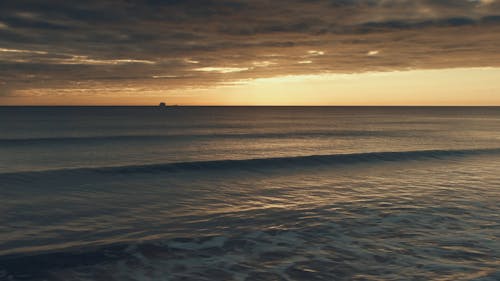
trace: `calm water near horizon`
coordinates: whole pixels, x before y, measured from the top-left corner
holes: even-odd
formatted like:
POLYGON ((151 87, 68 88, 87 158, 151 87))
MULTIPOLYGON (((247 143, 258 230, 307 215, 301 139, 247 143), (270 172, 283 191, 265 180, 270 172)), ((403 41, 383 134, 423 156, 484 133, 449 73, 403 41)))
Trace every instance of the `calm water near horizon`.
POLYGON ((0 280, 475 280, 490 281, 500 279, 500 107, 173 107, 165 110, 155 107, 0 107, 0 280))

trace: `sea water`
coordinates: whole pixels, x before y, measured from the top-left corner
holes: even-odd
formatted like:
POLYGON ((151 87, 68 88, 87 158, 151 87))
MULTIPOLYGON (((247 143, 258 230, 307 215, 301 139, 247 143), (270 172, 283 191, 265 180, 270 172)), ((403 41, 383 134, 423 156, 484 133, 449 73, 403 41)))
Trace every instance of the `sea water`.
POLYGON ((175 107, 164 109, 153 107, 0 107, 0 280, 500 280, 500 107, 175 107))

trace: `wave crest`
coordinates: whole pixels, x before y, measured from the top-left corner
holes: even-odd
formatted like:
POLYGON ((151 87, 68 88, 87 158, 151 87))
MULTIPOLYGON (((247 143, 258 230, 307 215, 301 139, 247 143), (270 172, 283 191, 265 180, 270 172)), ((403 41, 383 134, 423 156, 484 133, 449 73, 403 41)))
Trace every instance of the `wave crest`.
POLYGON ((83 172, 105 174, 122 174, 145 173, 172 172, 199 170, 197 171, 212 170, 226 170, 230 169, 235 170, 263 170, 277 168, 304 167, 327 165, 338 165, 363 163, 380 161, 389 162, 431 159, 436 159, 496 154, 500 154, 500 148, 483 148, 481 149, 442 150, 393 151, 343 154, 314 155, 285 157, 257 158, 246 159, 181 162, 151 164, 101 167, 79 168, 73 168, 54 170, 22 172, 6 173, 0 173, 0 175, 17 175, 30 173, 37 174, 50 173, 51 175, 57 173, 79 173, 83 172))

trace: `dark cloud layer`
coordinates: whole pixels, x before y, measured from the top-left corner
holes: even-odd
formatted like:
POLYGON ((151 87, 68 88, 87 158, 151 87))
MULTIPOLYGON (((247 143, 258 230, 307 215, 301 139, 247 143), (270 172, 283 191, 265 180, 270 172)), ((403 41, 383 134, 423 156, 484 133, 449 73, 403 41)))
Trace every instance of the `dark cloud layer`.
POLYGON ((204 87, 243 79, 293 74, 342 73, 459 67, 500 66, 500 1, 490 0, 296 0, 283 1, 251 0, 102 0, 74 1, 52 0, 6 0, 0 2, 0 95, 15 95, 17 90, 36 89, 83 89, 96 90, 122 86, 173 89, 181 87, 204 87))

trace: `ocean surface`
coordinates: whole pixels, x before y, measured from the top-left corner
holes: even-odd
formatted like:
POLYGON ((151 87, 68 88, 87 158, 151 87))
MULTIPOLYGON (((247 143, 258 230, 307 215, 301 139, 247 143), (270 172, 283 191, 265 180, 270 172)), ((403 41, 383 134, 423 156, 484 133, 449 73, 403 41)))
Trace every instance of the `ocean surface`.
POLYGON ((500 280, 500 108, 488 107, 175 107, 164 110, 154 107, 0 107, 0 280, 395 280, 500 280))

